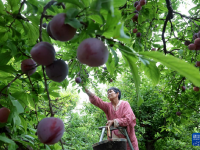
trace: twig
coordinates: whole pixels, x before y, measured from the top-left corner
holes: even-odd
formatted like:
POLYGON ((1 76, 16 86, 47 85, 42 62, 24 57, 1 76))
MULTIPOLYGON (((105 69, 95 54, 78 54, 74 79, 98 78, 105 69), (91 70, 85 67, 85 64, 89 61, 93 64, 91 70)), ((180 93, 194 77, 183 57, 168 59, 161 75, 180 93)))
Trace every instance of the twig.
MULTIPOLYGON (((37 120, 37 123, 39 123, 38 117, 36 109, 36 105, 35 100, 33 97, 35 108, 35 112, 37 120)), ((29 76, 28 77, 29 81, 32 87, 32 91, 35 91, 36 95, 37 93, 34 88, 34 85, 33 85, 31 80, 29 76)))
POLYGON ((61 145, 63 150, 64 150, 64 146, 63 145, 62 140, 60 140, 61 145))
POLYGON ((3 90, 9 87, 10 87, 11 84, 22 75, 24 74, 17 74, 17 76, 9 83, 8 84, 8 85, 4 87, 4 88, 0 90, 0 94, 1 94, 3 90))
POLYGON ((45 89, 47 93, 47 95, 49 102, 49 106, 51 114, 51 117, 54 117, 54 114, 52 108, 51 100, 49 94, 47 82, 46 76, 44 71, 44 69, 45 71, 44 66, 42 66, 43 74, 45 82, 45 89))
POLYGON ((39 39, 41 43, 42 41, 42 21, 45 16, 46 10, 57 1, 51 1, 45 5, 43 9, 43 11, 41 15, 40 21, 39 34, 39 39))

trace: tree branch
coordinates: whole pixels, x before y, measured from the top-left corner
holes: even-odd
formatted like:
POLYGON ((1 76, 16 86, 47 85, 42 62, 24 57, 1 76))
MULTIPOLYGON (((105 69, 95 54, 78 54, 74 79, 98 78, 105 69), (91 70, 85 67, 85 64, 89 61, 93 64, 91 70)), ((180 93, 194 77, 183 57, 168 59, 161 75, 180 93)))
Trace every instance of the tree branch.
POLYGON ((15 16, 13 22, 11 22, 11 24, 7 27, 9 27, 9 31, 11 27, 17 18, 20 14, 21 10, 23 6, 26 1, 27 0, 23 0, 20 6, 18 14, 15 16))

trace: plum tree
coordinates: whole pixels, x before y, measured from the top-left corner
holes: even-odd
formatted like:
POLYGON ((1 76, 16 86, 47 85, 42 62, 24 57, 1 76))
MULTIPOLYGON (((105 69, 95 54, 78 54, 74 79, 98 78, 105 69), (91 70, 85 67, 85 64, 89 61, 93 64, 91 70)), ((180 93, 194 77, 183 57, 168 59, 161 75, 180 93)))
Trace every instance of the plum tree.
POLYGON ((98 39, 94 38, 88 38, 81 42, 79 46, 78 45, 77 53, 77 57, 80 62, 84 64, 86 64, 91 67, 97 67, 102 65, 106 63, 107 62, 109 53, 106 46, 105 46, 103 42, 98 39))
POLYGON ((32 48, 30 53, 31 53, 32 58, 36 63, 47 66, 54 62, 55 58, 55 50, 54 48, 50 43, 46 42, 40 42, 38 43, 32 48))
POLYGON ((7 108, 5 107, 1 107, 3 108, 0 108, 0 123, 6 123, 8 119, 10 112, 11 111, 7 108))
POLYGON ((199 91, 199 87, 193 87, 194 92, 195 91, 199 91))
POLYGON ((51 24, 51 20, 48 24, 46 29, 48 34, 52 39, 56 40, 54 36, 53 38, 53 36, 50 29, 51 24))
POLYGON ((199 67, 200 65, 200 61, 197 61, 195 65, 197 67, 199 67))
POLYGON ((150 50, 155 51, 156 51, 156 48, 153 48, 150 50))
POLYGON ((69 25, 70 24, 65 24, 65 18, 67 17, 65 13, 60 13, 53 17, 52 21, 51 19, 50 30, 51 32, 53 37, 58 40, 61 41, 68 41, 72 39, 76 33, 76 29, 69 25))
POLYGON ((185 88, 187 87, 183 86, 181 87, 183 92, 187 89, 185 88))
POLYGON ((76 83, 81 83, 81 81, 82 81, 80 77, 76 77, 75 80, 76 83))
POLYGON ((140 37, 141 35, 141 33, 139 31, 136 35, 136 37, 140 37))
POLYGON ((113 82, 113 80, 111 79, 108 81, 113 82))
POLYGON ((133 29, 133 33, 137 33, 137 29, 135 29, 137 28, 133 29))
POLYGON ((37 128, 37 134, 39 139, 42 143, 50 145, 53 144, 57 143, 62 137, 64 132, 64 124, 62 120, 58 118, 50 117, 49 118, 45 118, 40 121, 37 128))
POLYGON ((189 50, 195 50, 196 49, 196 45, 192 43, 193 44, 189 44, 188 47, 189 50))
POLYGON ((52 64, 46 67, 46 73, 49 78, 50 79, 56 82, 61 82, 67 77, 68 73, 68 65, 63 60, 59 59, 60 60, 55 60, 52 64))
POLYGON ((177 111, 179 112, 176 112, 176 115, 181 116, 181 112, 177 111))
POLYGON ((189 40, 185 40, 184 45, 188 46, 191 42, 189 40))
POLYGON ((36 62, 32 59, 26 59, 24 60, 23 60, 21 64, 21 68, 22 72, 28 75, 29 76, 31 76, 34 72, 35 74, 36 68, 37 70, 36 66, 36 62))

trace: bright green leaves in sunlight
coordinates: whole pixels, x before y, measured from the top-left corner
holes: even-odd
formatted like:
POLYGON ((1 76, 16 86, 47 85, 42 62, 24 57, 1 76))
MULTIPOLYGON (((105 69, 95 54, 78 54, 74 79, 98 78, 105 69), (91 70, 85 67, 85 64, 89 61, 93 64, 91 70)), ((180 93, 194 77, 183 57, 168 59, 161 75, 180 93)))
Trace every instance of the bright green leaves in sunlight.
POLYGON ((194 85, 199 86, 200 86, 200 75, 199 70, 192 65, 186 62, 185 61, 172 56, 168 55, 167 56, 162 53, 156 52, 141 52, 140 54, 147 58, 153 59, 155 61, 160 62, 167 67, 173 69, 175 71, 176 71, 185 77, 193 83, 194 85))
POLYGON ((143 58, 139 57, 139 59, 142 63, 142 66, 141 67, 147 77, 151 80, 154 85, 157 85, 159 81, 160 77, 160 72, 156 65, 156 62, 150 61, 143 58))
POLYGON ((120 50, 125 61, 129 64, 131 72, 132 73, 134 82, 136 89, 138 99, 137 103, 138 107, 144 102, 143 98, 141 97, 140 88, 140 78, 137 65, 136 63, 138 59, 137 57, 130 48, 120 45, 119 46, 119 50, 120 50))

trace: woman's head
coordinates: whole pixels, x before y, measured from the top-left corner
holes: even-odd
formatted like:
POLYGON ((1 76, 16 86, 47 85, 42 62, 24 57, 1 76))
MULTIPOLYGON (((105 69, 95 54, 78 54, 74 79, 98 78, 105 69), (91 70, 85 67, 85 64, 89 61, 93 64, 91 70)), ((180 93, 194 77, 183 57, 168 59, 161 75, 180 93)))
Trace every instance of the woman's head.
POLYGON ((118 100, 120 100, 121 96, 121 92, 118 88, 114 87, 112 87, 107 90, 108 93, 113 91, 113 92, 117 94, 118 92, 118 100))

